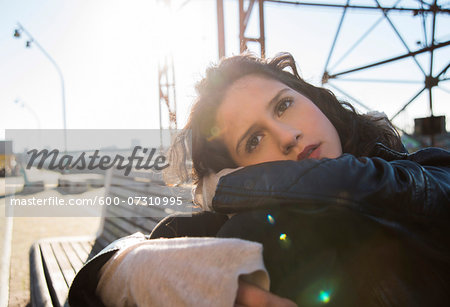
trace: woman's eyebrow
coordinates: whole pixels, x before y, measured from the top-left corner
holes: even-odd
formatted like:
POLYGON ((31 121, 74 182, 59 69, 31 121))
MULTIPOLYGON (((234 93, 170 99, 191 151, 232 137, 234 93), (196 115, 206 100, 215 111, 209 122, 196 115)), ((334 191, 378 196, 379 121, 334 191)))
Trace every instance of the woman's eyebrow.
POLYGON ((291 89, 286 87, 286 88, 281 89, 269 102, 267 105, 266 109, 271 109, 273 105, 277 103, 280 99, 283 94, 287 91, 290 91, 291 89))
MULTIPOLYGON (((291 89, 286 87, 277 92, 277 94, 271 99, 267 105, 266 109, 271 109, 273 105, 277 103, 282 95, 284 94, 284 92, 288 91, 291 89)), ((241 144, 251 132, 252 131, 253 131, 256 125, 257 124, 252 124, 239 139, 237 143, 235 151, 239 156, 239 149, 241 144)))

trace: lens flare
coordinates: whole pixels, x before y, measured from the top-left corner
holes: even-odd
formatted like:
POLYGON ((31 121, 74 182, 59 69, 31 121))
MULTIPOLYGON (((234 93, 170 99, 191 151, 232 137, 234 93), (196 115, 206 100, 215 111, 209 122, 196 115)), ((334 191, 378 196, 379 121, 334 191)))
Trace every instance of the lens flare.
POLYGON ((275 223, 275 219, 269 214, 268 213, 267 218, 268 222, 272 225, 276 224, 275 223))
POLYGON ((211 141, 219 137, 221 133, 220 128, 216 126, 215 126, 211 127, 211 128, 209 132, 209 135, 207 139, 209 141, 211 141))
POLYGON ((220 130, 217 126, 213 126, 211 129, 211 131, 210 131, 212 136, 216 137, 219 136, 220 132, 220 130))
POLYGON ((324 303, 328 303, 330 300, 330 296, 329 292, 325 291, 320 291, 319 297, 320 301, 324 303))
POLYGON ((290 237, 285 233, 281 233, 279 236, 279 240, 278 242, 280 247, 284 249, 289 249, 291 246, 291 242, 292 244, 290 237))

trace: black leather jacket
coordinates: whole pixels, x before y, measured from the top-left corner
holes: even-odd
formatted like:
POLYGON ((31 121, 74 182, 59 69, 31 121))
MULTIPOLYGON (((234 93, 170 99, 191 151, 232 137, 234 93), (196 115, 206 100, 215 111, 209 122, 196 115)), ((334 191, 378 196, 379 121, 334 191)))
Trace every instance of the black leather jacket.
POLYGON ((339 306, 440 306, 447 303, 450 298, 450 152, 435 148, 429 148, 410 154, 397 152, 378 144, 371 157, 358 158, 345 154, 336 159, 270 162, 247 167, 225 176, 220 179, 213 201, 213 208, 220 213, 239 213, 223 225, 217 236, 234 237, 261 242, 264 246, 264 261, 271 278, 271 291, 281 296, 290 298, 302 306, 317 306, 321 304, 310 300, 325 287, 336 288, 330 305, 339 306), (281 233, 284 237, 282 242, 278 237, 281 233))
POLYGON ((292 161, 275 161, 247 167, 223 177, 220 180, 213 201, 213 207, 217 212, 232 213, 281 205, 293 204, 306 211, 319 209, 327 205, 345 206, 377 218, 385 218, 392 221, 406 219, 421 220, 429 218, 440 221, 450 221, 450 152, 436 148, 427 148, 412 154, 396 152, 378 143, 372 157, 357 158, 347 153, 336 159, 308 160, 298 162, 292 161))
MULTIPOLYGON (((220 213, 241 213, 286 208, 295 213, 318 216, 322 212, 337 210, 353 211, 357 216, 363 216, 377 224, 418 239, 414 241, 426 246, 421 249, 430 250, 444 258, 445 267, 444 272, 449 272, 450 241, 450 152, 435 148, 429 148, 410 154, 397 152, 379 144, 371 156, 359 158, 346 154, 336 159, 270 162, 248 167, 225 176, 220 179, 213 202, 214 209, 220 213)), ((228 223, 226 216, 218 214, 205 214, 195 219, 181 218, 168 218, 158 225, 150 238, 184 236, 215 236, 219 230, 219 236, 230 236, 231 233, 221 234, 219 229, 228 223)), ((69 301, 71 305, 76 306, 102 304, 95 298, 96 276, 101 266, 123 245, 137 238, 119 240, 111 244, 95 257, 78 273, 70 290, 69 301)), ((229 224, 239 237, 250 239, 247 231, 242 231, 229 224)), ((273 252, 277 257, 265 261, 272 261, 276 265, 284 260, 278 258, 278 252, 273 252)), ((278 295, 289 296, 284 293, 278 291, 278 295)), ((399 305, 397 304, 374 304, 378 305, 399 305)), ((448 279, 443 285, 448 287, 448 279)), ((297 257, 293 262, 300 262, 297 257)), ((281 287, 287 289, 286 284, 281 287)), ((285 278, 285 273, 280 278, 285 278)))

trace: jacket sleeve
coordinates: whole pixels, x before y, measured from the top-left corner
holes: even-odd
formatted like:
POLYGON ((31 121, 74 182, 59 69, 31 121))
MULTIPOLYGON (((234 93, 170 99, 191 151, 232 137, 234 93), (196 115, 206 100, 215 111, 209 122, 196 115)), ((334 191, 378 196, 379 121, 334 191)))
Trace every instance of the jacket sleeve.
POLYGON ((220 179, 213 202, 213 207, 217 212, 228 213, 290 205, 306 212, 312 212, 325 209, 329 206, 344 206, 374 216, 381 216, 396 220, 406 218, 411 221, 411 217, 415 218, 448 221, 450 217, 450 159, 448 154, 438 165, 434 162, 424 165, 408 160, 387 161, 380 158, 357 158, 349 154, 345 154, 335 159, 292 161, 275 161, 247 167, 223 177, 220 179))

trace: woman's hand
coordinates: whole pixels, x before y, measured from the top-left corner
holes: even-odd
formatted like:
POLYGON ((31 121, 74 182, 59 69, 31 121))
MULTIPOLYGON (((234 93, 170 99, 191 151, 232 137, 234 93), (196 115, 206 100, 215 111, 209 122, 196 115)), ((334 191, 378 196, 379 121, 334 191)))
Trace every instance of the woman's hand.
POLYGON ((239 286, 237 295, 235 303, 235 307, 245 306, 252 307, 250 306, 261 307, 267 307, 271 306, 284 307, 293 307, 297 306, 295 303, 288 299, 284 298, 278 296, 249 283, 239 280, 239 286))

